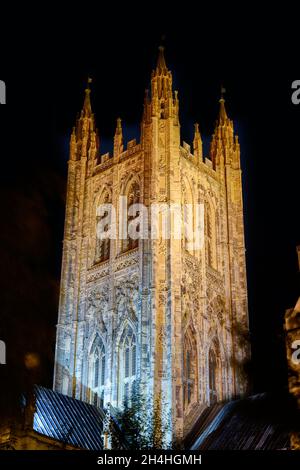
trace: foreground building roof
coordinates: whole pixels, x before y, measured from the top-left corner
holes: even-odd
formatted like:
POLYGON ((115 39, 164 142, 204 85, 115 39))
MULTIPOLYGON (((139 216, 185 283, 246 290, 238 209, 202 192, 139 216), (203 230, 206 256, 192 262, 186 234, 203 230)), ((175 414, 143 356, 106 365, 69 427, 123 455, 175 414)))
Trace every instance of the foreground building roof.
POLYGON ((290 448, 290 433, 293 422, 292 405, 289 401, 288 397, 284 395, 275 397, 267 394, 260 394, 243 400, 239 400, 223 404, 217 404, 204 410, 198 419, 192 430, 186 438, 186 448, 193 450, 281 450, 290 448))
MULTIPOLYGON (((290 433, 297 429, 299 417, 296 411, 291 397, 284 393, 278 394, 262 394, 253 396, 246 399, 233 401, 226 403, 218 403, 205 409, 201 412, 192 429, 185 437, 184 448, 192 450, 290 450, 290 433)), ((74 449, 101 450, 103 446, 102 435, 106 416, 103 409, 43 387, 36 386, 34 390, 34 406, 27 401, 23 413, 23 423, 18 427, 16 422, 11 426, 2 424, 2 428, 0 432, 0 448, 20 450, 50 450, 61 449, 70 450, 74 449)), ((125 436, 121 435, 120 427, 113 416, 114 429, 119 435, 122 448, 126 449, 125 436)))
MULTIPOLYGON (((281 450, 290 448, 290 434, 293 423, 293 408, 289 398, 286 394, 278 395, 260 394, 242 400, 238 400, 227 403, 219 403, 207 408, 201 413, 192 430, 185 438, 185 448, 193 450, 281 450)), ((105 414, 102 409, 43 387, 36 387, 36 407, 33 424, 34 431, 51 438, 75 447, 92 450, 98 450, 102 448, 102 433, 105 414)))
POLYGON ((36 399, 35 404, 36 408, 34 416, 33 427, 34 431, 52 438, 80 448, 91 450, 98 450, 102 448, 102 434, 105 415, 102 409, 76 399, 71 398, 67 396, 49 389, 40 386, 35 388, 35 395, 36 399))
MULTIPOLYGON (((263 394, 253 396, 246 399, 216 404, 205 409, 200 414, 189 434, 185 437, 184 448, 190 450, 290 450, 290 434, 299 428, 299 418, 292 399, 287 393, 263 394)), ((24 409, 24 423, 17 428, 16 424, 3 426, 0 433, 0 448, 20 450, 50 450, 61 449, 70 450, 74 449, 99 450, 103 448, 102 436, 106 416, 103 409, 40 386, 35 388, 34 393, 35 399, 33 408, 29 400, 24 409)), ((113 427, 119 435, 121 448, 126 449, 126 442, 114 417, 113 427)))

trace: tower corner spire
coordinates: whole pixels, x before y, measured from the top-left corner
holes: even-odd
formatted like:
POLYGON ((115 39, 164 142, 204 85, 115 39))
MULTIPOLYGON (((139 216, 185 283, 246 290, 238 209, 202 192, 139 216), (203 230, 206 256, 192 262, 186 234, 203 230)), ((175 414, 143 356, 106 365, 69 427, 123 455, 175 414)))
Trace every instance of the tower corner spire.
POLYGON ((167 73, 168 70, 166 64, 164 52, 165 51, 165 47, 162 45, 161 44, 158 48, 158 56, 156 70, 160 71, 162 73, 167 73))
POLYGON ((193 149, 194 155, 200 159, 201 161, 203 157, 203 151, 202 140, 199 128, 199 124, 195 122, 194 126, 195 130, 194 132, 193 149))
POLYGON ((226 91, 222 84, 221 86, 221 96, 219 100, 219 104, 220 104, 219 110, 218 123, 222 125, 223 125, 227 122, 228 118, 225 105, 225 98, 224 98, 226 91))
POLYGON ((85 91, 83 106, 80 113, 77 116, 76 125, 72 132, 71 137, 71 142, 80 142, 80 150, 78 153, 78 159, 84 156, 88 158, 95 158, 97 154, 99 147, 99 140, 94 115, 92 111, 90 95, 91 91, 91 87, 92 79, 88 78, 86 86, 85 91))
POLYGON ((114 156, 119 155, 123 150, 123 136, 122 125, 122 121, 120 117, 118 117, 117 120, 116 124, 116 128, 114 138, 114 156))
POLYGON ((83 109, 82 111, 84 116, 89 117, 92 115, 92 111, 90 98, 91 88, 92 78, 88 77, 86 89, 85 87, 85 96, 84 100, 83 109))
POLYGON ((172 108, 174 104, 172 88, 172 74, 170 70, 168 70, 165 59, 164 50, 165 50, 164 46, 159 46, 157 62, 156 68, 152 71, 151 82, 151 89, 152 111, 152 115, 159 115, 164 117, 171 116, 173 112, 172 108))
POLYGON ((122 121, 120 117, 118 117, 116 123, 116 130, 115 135, 123 134, 122 133, 122 121))

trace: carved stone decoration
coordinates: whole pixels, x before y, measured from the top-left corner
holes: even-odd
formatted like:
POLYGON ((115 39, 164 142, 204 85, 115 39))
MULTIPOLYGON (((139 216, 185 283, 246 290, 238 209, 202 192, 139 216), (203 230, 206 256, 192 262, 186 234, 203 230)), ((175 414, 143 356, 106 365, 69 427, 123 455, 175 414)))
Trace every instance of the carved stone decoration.
POLYGON ((218 320, 219 324, 223 327, 225 320, 225 298, 215 289, 211 287, 207 287, 207 312, 210 320, 213 318, 218 320))
POLYGON ((166 241, 164 239, 160 238, 159 241, 158 246, 159 246, 158 250, 160 255, 166 255, 166 241))
POLYGON ((164 325, 160 325, 160 326, 157 333, 158 337, 158 342, 161 347, 164 348, 166 344, 166 334, 164 325))
POLYGON ((134 322, 138 321, 137 320, 137 314, 139 306, 139 286, 138 277, 139 276, 135 275, 130 278, 127 277, 118 279, 115 286, 115 295, 116 317, 116 329, 118 329, 119 325, 127 318, 134 322))
POLYGON ((88 283, 93 282, 102 278, 109 275, 109 264, 107 261, 100 266, 93 267, 87 274, 87 281, 88 283))
POLYGON ((216 271, 208 266, 207 267, 206 271, 207 281, 207 285, 211 286, 215 291, 219 293, 223 293, 224 291, 224 281, 222 276, 216 271))
POLYGON ((196 319, 198 319, 200 314, 199 289, 199 276, 197 275, 197 271, 186 270, 184 275, 182 278, 181 288, 182 310, 182 318, 184 327, 187 325, 192 315, 196 319))
POLYGON ((87 308, 86 319, 89 324, 93 323, 94 324, 98 325, 103 333, 106 333, 108 326, 109 295, 109 288, 107 284, 104 284, 89 291, 87 298, 87 308))
POLYGON ((160 281, 159 291, 158 300, 158 306, 161 307, 166 307, 168 298, 168 289, 164 280, 160 281))
POLYGON ((120 185, 123 186, 125 182, 129 177, 130 175, 129 171, 124 171, 121 176, 120 179, 120 185))
POLYGON ((129 267, 137 264, 139 259, 139 255, 138 251, 135 251, 135 252, 122 255, 115 261, 114 266, 113 268, 115 272, 120 271, 129 267))

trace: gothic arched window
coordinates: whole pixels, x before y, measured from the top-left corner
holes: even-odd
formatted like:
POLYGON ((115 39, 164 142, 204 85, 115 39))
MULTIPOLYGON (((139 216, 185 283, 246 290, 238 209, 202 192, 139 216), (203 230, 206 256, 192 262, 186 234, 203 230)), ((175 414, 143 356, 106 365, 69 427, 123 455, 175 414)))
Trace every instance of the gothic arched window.
POLYGON ((209 395, 210 404, 217 402, 217 391, 216 382, 217 364, 215 354, 215 352, 211 349, 209 352, 209 395))
POLYGON ((120 342, 119 353, 119 405, 123 404, 125 400, 130 400, 131 393, 132 393, 136 377, 137 362, 137 358, 136 337, 131 327, 128 324, 124 331, 120 342))
POLYGON ((110 229, 111 219, 111 214, 109 210, 105 205, 110 203, 110 198, 107 191, 101 199, 99 204, 97 208, 97 213, 96 220, 97 224, 96 229, 96 240, 95 259, 95 263, 102 262, 108 260, 110 256, 110 239, 108 233, 110 229))
POLYGON ((197 350, 196 345, 189 336, 188 333, 185 338, 184 345, 184 362, 183 366, 184 382, 184 405, 186 409, 189 405, 196 400, 197 390, 197 350))
POLYGON ((135 182, 130 185, 129 189, 126 194, 127 200, 127 237, 122 240, 122 252, 128 251, 138 247, 139 241, 139 234, 140 226, 137 220, 140 214, 138 210, 133 206, 140 203, 140 189, 138 184, 135 182))
POLYGON ((194 226, 195 221, 194 220, 194 206, 192 190, 189 181, 188 183, 187 179, 183 185, 183 226, 184 232, 183 236, 184 244, 184 248, 191 253, 193 253, 194 241, 194 235, 195 237, 194 231, 195 227, 194 226))
POLYGON ((91 392, 90 397, 93 404, 102 406, 103 404, 104 393, 105 379, 105 369, 106 365, 105 348, 102 340, 97 336, 94 342, 90 352, 89 358, 88 385, 91 392))
POLYGON ((205 205, 205 228, 206 248, 206 252, 207 264, 217 270, 217 264, 216 231, 217 229, 216 224, 216 218, 214 210, 211 204, 207 203, 205 205))
POLYGON ((99 353, 98 348, 95 353, 94 364, 94 388, 97 388, 99 384, 99 372, 100 364, 99 353))
POLYGON ((186 199, 184 199, 183 215, 184 233, 184 247, 188 252, 189 236, 189 223, 190 225, 189 215, 188 204, 186 199))
POLYGON ((208 362, 209 382, 209 401, 211 405, 221 400, 222 396, 221 362, 220 353, 220 347, 216 339, 211 346, 209 350, 208 362))

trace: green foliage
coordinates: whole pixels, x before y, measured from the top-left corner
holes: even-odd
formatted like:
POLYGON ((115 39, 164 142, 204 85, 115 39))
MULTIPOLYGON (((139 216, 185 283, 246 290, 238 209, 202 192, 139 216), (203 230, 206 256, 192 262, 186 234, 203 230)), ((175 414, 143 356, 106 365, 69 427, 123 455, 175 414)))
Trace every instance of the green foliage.
POLYGON ((151 406, 151 400, 141 393, 140 386, 137 384, 132 391, 130 399, 124 400, 123 407, 116 414, 114 418, 118 425, 117 427, 113 421, 110 426, 110 432, 112 449, 117 449, 124 448, 132 450, 157 449, 170 448, 167 443, 167 438, 170 428, 169 424, 170 420, 169 412, 164 411, 167 409, 160 393, 155 400, 153 406, 151 406))

